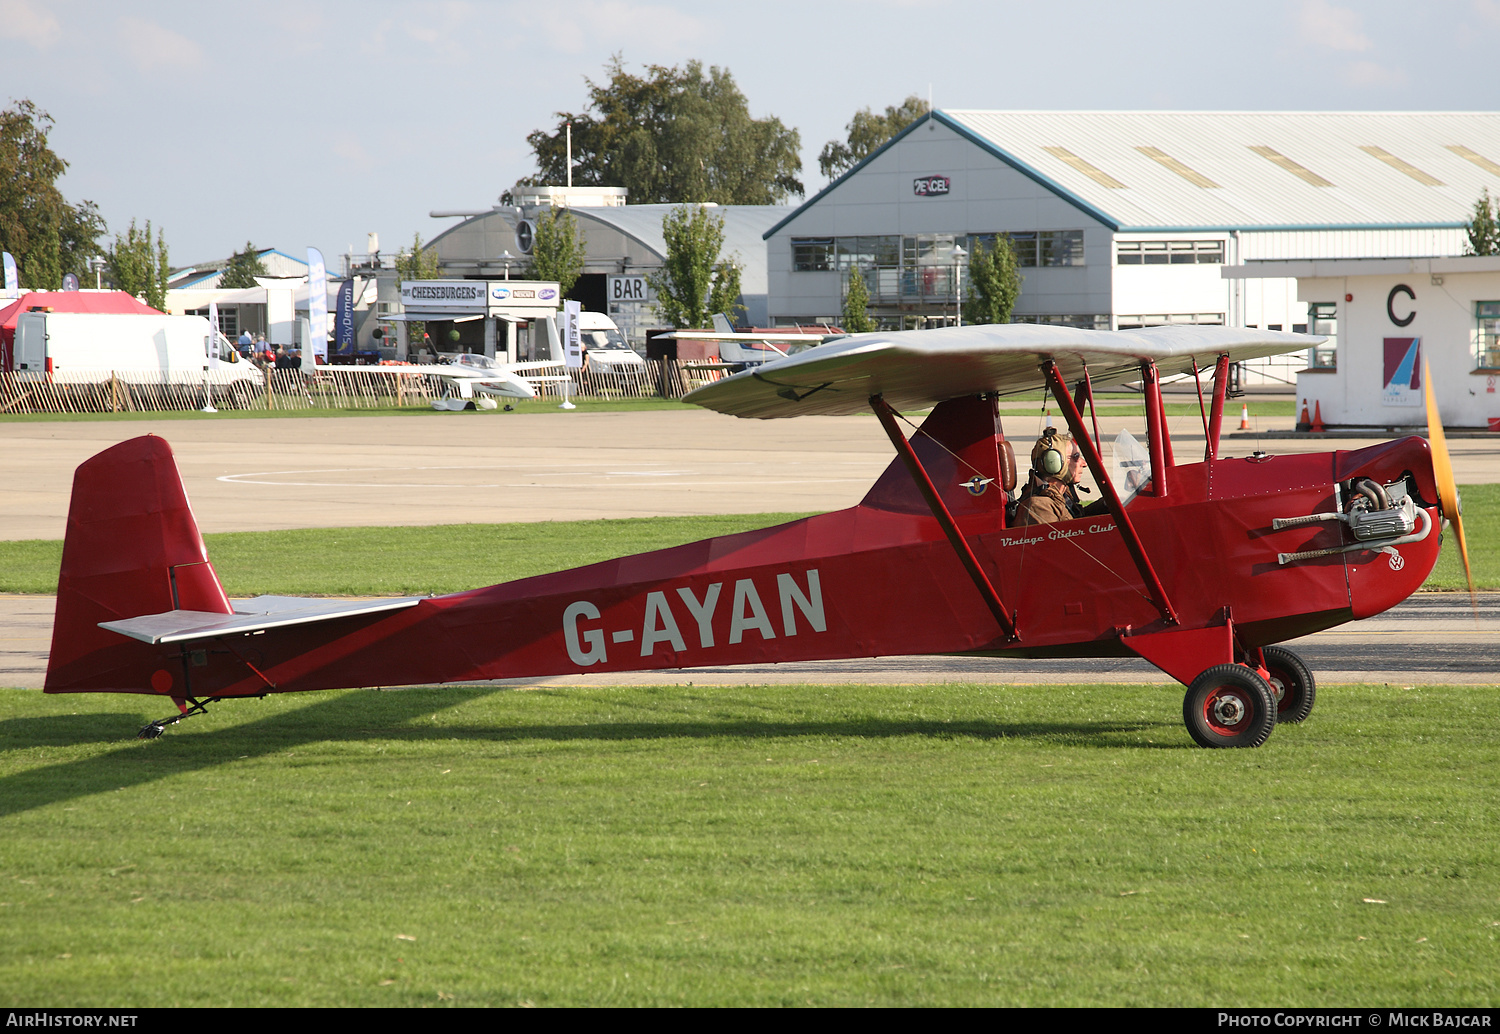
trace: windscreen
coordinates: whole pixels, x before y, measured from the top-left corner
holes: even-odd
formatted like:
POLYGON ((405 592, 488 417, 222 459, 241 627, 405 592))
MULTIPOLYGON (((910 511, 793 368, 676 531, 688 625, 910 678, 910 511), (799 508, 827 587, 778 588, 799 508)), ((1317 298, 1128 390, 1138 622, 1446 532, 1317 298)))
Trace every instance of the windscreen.
POLYGON ((616 329, 584 330, 581 335, 586 347, 592 349, 629 349, 620 331, 616 329))
POLYGON ((1126 429, 1121 429, 1111 445, 1109 460, 1110 477, 1121 500, 1122 505, 1126 505, 1144 488, 1151 476, 1151 466, 1148 450, 1126 429))

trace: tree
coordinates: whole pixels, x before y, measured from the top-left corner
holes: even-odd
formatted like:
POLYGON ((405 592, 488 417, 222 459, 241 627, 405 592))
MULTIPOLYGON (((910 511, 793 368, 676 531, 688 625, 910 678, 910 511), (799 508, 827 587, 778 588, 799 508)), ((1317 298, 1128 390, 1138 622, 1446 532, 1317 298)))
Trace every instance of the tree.
POLYGON ((222 272, 220 279, 220 287, 228 289, 252 288, 258 286, 254 277, 267 275, 268 271, 258 256, 258 251, 251 241, 247 241, 244 250, 232 255, 222 272))
POLYGON ((0 113, 0 210, 0 249, 11 252, 18 261, 23 284, 35 288, 54 289, 60 286, 62 273, 74 272, 82 276, 88 269, 88 260, 99 252, 98 238, 105 233, 105 225, 94 204, 86 200, 75 206, 67 203, 55 184, 68 165, 48 147, 47 136, 55 122, 29 100, 22 100, 0 113))
POLYGON ((1492 205, 1488 190, 1484 188, 1480 197, 1475 204, 1473 217, 1466 227, 1469 240, 1468 254, 1483 256, 1500 254, 1500 220, 1497 220, 1497 210, 1500 204, 1492 205))
MULTIPOLYGON (((399 251, 394 264, 400 281, 410 280, 437 279, 441 275, 437 253, 429 249, 425 250, 419 233, 414 233, 412 248, 399 251)), ((426 329, 425 322, 413 321, 406 323, 407 340, 415 343, 419 346, 426 341, 426 329)))
POLYGON ((875 321, 868 315, 869 295, 864 278, 858 267, 851 269, 842 314, 842 329, 849 333, 865 333, 877 330, 875 321))
POLYGON ((713 314, 723 313, 733 324, 746 309, 739 301, 742 291, 742 266, 732 258, 722 259, 714 266, 713 281, 708 303, 709 323, 713 314))
POLYGON ((159 229, 154 247, 151 235, 151 224, 148 220, 144 232, 138 230, 133 219, 125 236, 117 236, 106 258, 110 278, 116 288, 143 299, 149 306, 164 311, 168 275, 167 252, 163 234, 159 229))
POLYGON ((888 106, 883 115, 874 114, 869 107, 860 110, 847 125, 847 142, 829 141, 820 152, 819 165, 823 175, 831 179, 857 164, 906 127, 930 111, 929 103, 914 94, 906 98, 900 106, 888 106))
POLYGON ((1021 289, 1021 277, 1014 249, 1009 238, 1002 235, 997 237, 992 247, 987 249, 982 242, 975 242, 969 266, 970 297, 962 303, 965 322, 976 325, 1008 323, 1021 289))
POLYGON ((580 185, 625 186, 633 203, 712 202, 722 204, 772 205, 803 194, 799 133, 770 116, 756 120, 728 70, 691 61, 681 68, 650 65, 644 77, 629 74, 617 54, 606 67, 610 79, 602 85, 586 79, 590 102, 582 114, 558 112, 556 130, 535 130, 527 138, 536 156, 539 172, 531 183, 567 183, 567 126, 572 126, 573 182, 580 185))
POLYGON ((708 325, 714 312, 724 312, 734 318, 734 312, 743 308, 737 302, 740 291, 740 267, 734 260, 719 258, 725 236, 723 218, 702 205, 683 205, 670 210, 662 222, 667 251, 665 263, 659 271, 648 276, 648 281, 658 295, 657 312, 660 318, 678 328, 700 328, 708 325))
POLYGON ((424 248, 420 233, 415 233, 411 248, 401 250, 396 258, 395 267, 401 280, 436 279, 440 277, 439 261, 436 252, 424 248))
POLYGON ((570 292, 584 268, 585 250, 579 235, 577 220, 566 208, 553 207, 538 219, 533 243, 531 275, 534 279, 558 282, 562 296, 570 292))

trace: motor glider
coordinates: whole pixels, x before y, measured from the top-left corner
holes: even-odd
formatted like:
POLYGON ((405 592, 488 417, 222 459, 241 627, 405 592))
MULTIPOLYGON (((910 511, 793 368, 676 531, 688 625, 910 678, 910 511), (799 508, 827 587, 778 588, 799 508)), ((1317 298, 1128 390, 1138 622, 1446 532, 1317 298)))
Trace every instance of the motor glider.
POLYGON ((215 573, 166 441, 152 435, 123 442, 86 461, 75 472, 45 691, 141 693, 171 698, 180 712, 143 728, 146 739, 215 701, 273 693, 891 655, 950 654, 1035 658, 1140 656, 1186 686, 1183 711, 1188 734, 1205 747, 1260 746, 1280 722, 1306 719, 1315 703, 1315 675, 1283 642, 1385 611, 1415 592, 1433 567, 1446 523, 1464 550, 1459 501, 1428 382, 1429 441, 1413 436, 1356 450, 1282 456, 1221 456, 1219 435, 1233 362, 1309 347, 1322 339, 1251 329, 1173 326, 1121 333, 1015 324, 847 336, 696 389, 686 400, 742 418, 874 412, 898 454, 858 505, 829 514, 450 595, 352 601, 265 596, 232 602, 215 573), (1014 448, 998 414, 1000 398, 1045 386, 1079 447, 1103 501, 1102 513, 1048 525, 1008 526, 1007 504, 1019 481, 1014 448), (1107 463, 1093 398, 1096 385, 1139 383, 1145 410, 1145 445, 1116 440, 1107 463), (1204 457, 1176 458, 1162 400, 1162 376, 1198 378, 1204 457), (900 412, 931 408, 912 435, 902 433, 900 412), (1208 402, 1199 376, 1213 370, 1208 402))

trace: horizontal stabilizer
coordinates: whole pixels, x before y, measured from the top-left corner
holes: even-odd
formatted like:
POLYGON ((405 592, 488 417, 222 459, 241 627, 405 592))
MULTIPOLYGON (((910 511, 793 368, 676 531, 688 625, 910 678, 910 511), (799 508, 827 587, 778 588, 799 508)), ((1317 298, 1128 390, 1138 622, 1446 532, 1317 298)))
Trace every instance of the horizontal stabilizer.
POLYGON ((415 605, 427 597, 384 598, 361 601, 326 600, 279 596, 261 596, 249 600, 233 601, 234 615, 190 610, 174 610, 127 619, 98 623, 100 627, 152 645, 191 642, 224 636, 244 634, 288 626, 315 623, 347 617, 404 609, 415 605))

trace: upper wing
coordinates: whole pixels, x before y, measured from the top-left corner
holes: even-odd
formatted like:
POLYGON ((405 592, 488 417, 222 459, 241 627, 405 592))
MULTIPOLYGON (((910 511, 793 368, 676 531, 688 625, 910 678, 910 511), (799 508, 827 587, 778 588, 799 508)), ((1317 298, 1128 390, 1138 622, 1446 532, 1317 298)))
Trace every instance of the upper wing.
POLYGON ((771 342, 793 343, 826 341, 831 338, 840 338, 848 336, 841 332, 825 334, 788 332, 780 333, 700 331, 682 330, 657 335, 657 339, 718 341, 771 342))
POLYGON ((952 398, 989 392, 1008 393, 1035 389, 1040 385, 1039 363, 1054 360, 1067 381, 1081 377, 1086 365, 1093 383, 1138 379, 1140 361, 1152 358, 1164 375, 1191 373, 1195 360, 1199 368, 1210 367, 1222 353, 1235 362, 1305 349, 1326 339, 1307 335, 1225 327, 1172 326, 1130 331, 1094 331, 1046 325, 1008 324, 916 331, 851 335, 700 387, 687 394, 683 400, 739 417, 771 418, 813 414, 840 415, 866 411, 870 396, 880 394, 895 408, 921 408, 952 398))

